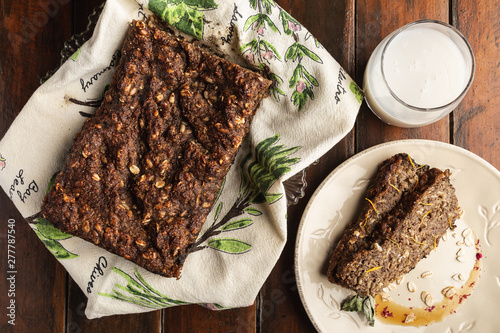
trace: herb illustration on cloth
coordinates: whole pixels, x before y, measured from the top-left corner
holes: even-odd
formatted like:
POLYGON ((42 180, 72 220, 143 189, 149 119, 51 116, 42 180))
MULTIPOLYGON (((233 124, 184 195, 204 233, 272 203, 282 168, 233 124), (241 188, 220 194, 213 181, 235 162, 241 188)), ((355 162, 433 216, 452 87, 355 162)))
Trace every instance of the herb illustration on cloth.
MULTIPOLYGON (((35 233, 44 244, 47 248, 56 258, 60 260, 67 259, 71 259, 79 257, 78 255, 67 250, 60 242, 60 241, 68 239, 74 237, 71 235, 63 232, 59 229, 53 226, 49 221, 42 217, 41 218, 38 213, 32 220, 32 224, 35 225, 33 229, 35 233)), ((56 177, 59 172, 56 172, 49 181, 46 193, 54 186, 56 177)))
POLYGON ((218 5, 212 0, 150 0, 148 4, 148 8, 157 15, 164 20, 181 31, 201 39, 203 37, 204 23, 205 16, 203 11, 208 10, 216 9, 218 5))
MULTIPOLYGON (((127 283, 126 285, 115 284, 115 287, 111 293, 99 292, 100 296, 108 297, 116 300, 125 302, 152 309, 160 309, 180 305, 193 304, 184 301, 173 299, 161 293, 150 285, 139 272, 136 267, 133 276, 126 273, 122 270, 113 266, 112 271, 124 278, 127 283)), ((226 308, 218 304, 209 303, 199 304, 213 310, 220 310, 226 308)))
POLYGON ((301 159, 288 157, 302 147, 287 148, 283 145, 276 145, 281 136, 275 135, 260 142, 255 148, 255 156, 252 161, 252 149, 243 159, 240 166, 241 179, 237 198, 227 213, 223 217, 219 217, 224 205, 218 196, 215 204, 216 208, 212 224, 198 239, 189 252, 194 252, 208 248, 232 254, 241 254, 251 250, 251 243, 242 240, 229 237, 211 238, 219 235, 251 226, 253 222, 252 217, 259 216, 263 213, 252 205, 264 203, 272 204, 283 197, 283 193, 270 193, 269 190, 276 181, 291 170, 289 166, 296 163, 301 159))
MULTIPOLYGON (((309 59, 317 63, 322 64, 323 62, 319 56, 301 42, 299 33, 303 30, 302 25, 285 11, 280 8, 279 18, 283 29, 283 34, 293 37, 294 42, 287 48, 284 54, 284 59, 286 62, 297 63, 288 81, 289 88, 294 90, 290 98, 292 102, 300 111, 304 108, 307 101, 314 98, 313 88, 319 86, 317 79, 311 74, 303 60, 309 59)), ((240 50, 249 62, 256 64, 262 69, 273 61, 281 61, 283 60, 277 48, 264 39, 267 29, 274 33, 282 34, 277 25, 271 19, 272 8, 277 6, 273 0, 250 0, 250 5, 253 9, 258 11, 258 14, 252 15, 247 19, 243 29, 246 31, 249 29, 253 30, 257 33, 257 37, 248 43, 241 46, 240 50)), ((280 86, 284 82, 283 78, 274 73, 270 73, 270 78, 273 82, 270 88, 271 93, 278 102, 281 96, 287 95, 280 86)), ((302 37, 306 40, 312 36, 308 32, 302 37)), ((314 39, 316 47, 321 47, 318 42, 314 39)))
POLYGON ((45 245, 50 252, 58 259, 71 259, 79 257, 77 254, 72 253, 62 246, 60 242, 61 240, 65 240, 73 237, 72 235, 65 233, 58 229, 53 226, 50 222, 43 218, 36 218, 34 226, 37 228, 33 229, 36 234, 45 245))
POLYGON ((124 286, 115 283, 115 287, 111 293, 98 292, 99 295, 145 307, 155 309, 159 309, 172 306, 190 304, 182 301, 172 299, 162 294, 155 289, 142 277, 137 268, 135 268, 135 272, 133 277, 117 267, 113 267, 112 271, 116 273, 125 279, 128 285, 124 286))
POLYGON ((2 157, 1 153, 0 156, 0 171, 2 171, 6 166, 6 159, 2 157))

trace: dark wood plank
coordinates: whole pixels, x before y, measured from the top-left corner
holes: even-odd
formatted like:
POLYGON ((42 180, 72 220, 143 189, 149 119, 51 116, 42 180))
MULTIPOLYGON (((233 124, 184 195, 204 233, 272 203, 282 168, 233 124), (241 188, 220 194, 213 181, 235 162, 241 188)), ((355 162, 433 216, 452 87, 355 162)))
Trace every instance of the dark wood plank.
POLYGON ((456 12, 454 20, 457 27, 469 41, 475 54, 476 64, 476 71, 472 87, 458 108, 453 114, 455 123, 453 135, 455 144, 465 148, 477 154, 498 168, 500 168, 500 71, 499 63, 500 49, 498 42, 500 38, 500 26, 498 20, 500 16, 500 6, 493 6, 487 2, 462 2, 454 1, 456 12))
MULTIPOLYGON (((356 13, 356 68, 359 69, 356 74, 357 82, 362 83, 363 79, 364 69, 371 54, 380 41, 394 30, 408 23, 425 18, 440 20, 445 22, 449 22, 449 6, 448 1, 408 1, 404 3, 396 2, 366 0, 357 2, 356 13)), ((387 125, 378 119, 363 102, 357 124, 357 150, 359 151, 380 143, 394 140, 412 138, 422 138, 447 142, 449 137, 448 117, 430 125, 412 129, 400 128, 387 125)))
POLYGON ((1 51, 0 56, 0 74, 2 78, 0 82, 0 107, 2 111, 0 115, 0 138, 2 138, 11 122, 20 111, 31 95, 39 86, 39 79, 59 64, 59 53, 64 43, 70 36, 71 4, 45 7, 41 1, 2 1, 1 13, 0 36, 1 51))
POLYGON ((95 11, 99 12, 101 6, 106 2, 103 0, 89 0, 85 1, 72 1, 72 30, 73 34, 80 34, 87 30, 89 22, 89 16, 93 14, 95 11))
MULTIPOLYGON (((64 332, 65 326, 66 275, 64 269, 44 246, 18 212, 6 194, 2 192, 0 196, 0 247, 5 255, 2 255, 2 277, 0 281, 0 302, 2 309, 6 309, 6 303, 15 298, 16 304, 16 326, 11 326, 7 321, 6 312, 0 322, 0 332, 27 332, 31 331, 64 332), (10 286, 7 282, 5 275, 7 271, 7 223, 9 219, 15 220, 16 239, 15 250, 16 262, 15 297, 7 297, 10 286)), ((0 78, 0 110, 0 138, 2 138, 15 117, 20 111, 35 89, 39 87, 39 79, 59 63, 59 52, 65 40, 69 38, 70 18, 70 5, 57 3, 49 5, 40 1, 2 1, 0 17, 0 78)))
POLYGON ((45 247, 19 213, 6 194, 0 190, 0 249, 2 249, 2 259, 0 263, 0 271, 2 275, 0 282, 0 306, 3 311, 0 326, 0 332, 29 332, 35 330, 42 332, 64 332, 66 288, 66 274, 64 269, 45 247), (12 261, 7 262, 8 244, 8 226, 9 219, 13 225, 15 242, 11 248, 16 253, 10 253, 14 258, 16 267, 9 267, 12 261), (16 316, 8 317, 8 313, 16 316), (14 326, 9 323, 13 319, 14 326), (10 305, 13 300, 14 306, 10 305), (8 309, 9 305, 12 309, 8 309))
POLYGON ((256 331, 256 310, 255 305, 248 307, 216 311, 207 309, 198 305, 190 305, 186 306, 175 307, 163 310, 164 314, 163 322, 164 328, 164 332, 177 332, 181 333, 202 332, 248 333, 256 331))

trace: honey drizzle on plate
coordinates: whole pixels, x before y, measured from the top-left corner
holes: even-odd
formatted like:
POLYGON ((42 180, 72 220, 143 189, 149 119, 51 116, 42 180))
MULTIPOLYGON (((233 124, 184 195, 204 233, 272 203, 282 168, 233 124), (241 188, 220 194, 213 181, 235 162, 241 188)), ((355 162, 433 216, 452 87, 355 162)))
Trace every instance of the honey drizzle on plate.
POLYGON ((478 242, 476 244, 476 260, 474 266, 469 275, 468 279, 461 287, 457 288, 457 293, 450 298, 444 297, 441 301, 436 303, 431 306, 418 308, 414 307, 404 306, 391 300, 383 301, 381 295, 375 296, 375 315, 377 320, 385 324, 395 325, 412 326, 417 327, 427 325, 441 321, 449 315, 456 312, 457 308, 470 296, 480 276, 481 270, 481 255, 478 242), (415 319, 411 322, 405 323, 406 316, 410 314, 415 314, 415 319))

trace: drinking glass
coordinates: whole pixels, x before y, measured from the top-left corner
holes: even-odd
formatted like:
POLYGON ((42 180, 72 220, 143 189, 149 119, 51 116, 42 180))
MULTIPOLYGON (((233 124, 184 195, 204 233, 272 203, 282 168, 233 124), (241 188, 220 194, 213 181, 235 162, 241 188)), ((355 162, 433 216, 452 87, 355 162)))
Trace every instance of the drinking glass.
POLYGON ((388 124, 403 127, 418 127, 432 123, 444 117, 457 107, 470 87, 474 77, 475 67, 474 55, 470 45, 466 39, 457 29, 450 25, 439 21, 426 19, 417 21, 406 25, 390 34, 376 47, 369 60, 364 75, 363 87, 366 102, 375 115, 388 124), (454 91, 449 87, 454 86, 454 91))

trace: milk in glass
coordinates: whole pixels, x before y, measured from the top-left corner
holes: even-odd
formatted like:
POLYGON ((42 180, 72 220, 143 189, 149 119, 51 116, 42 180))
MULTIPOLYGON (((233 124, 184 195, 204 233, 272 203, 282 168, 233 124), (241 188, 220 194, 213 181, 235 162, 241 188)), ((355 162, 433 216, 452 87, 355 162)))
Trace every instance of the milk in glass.
POLYGON ((470 86, 474 72, 474 58, 470 46, 463 36, 454 28, 442 22, 427 20, 412 23, 391 34, 378 45, 368 62, 364 78, 364 87, 367 103, 372 111, 382 120, 392 125, 404 127, 416 127, 431 123, 445 116, 457 106, 470 86))

